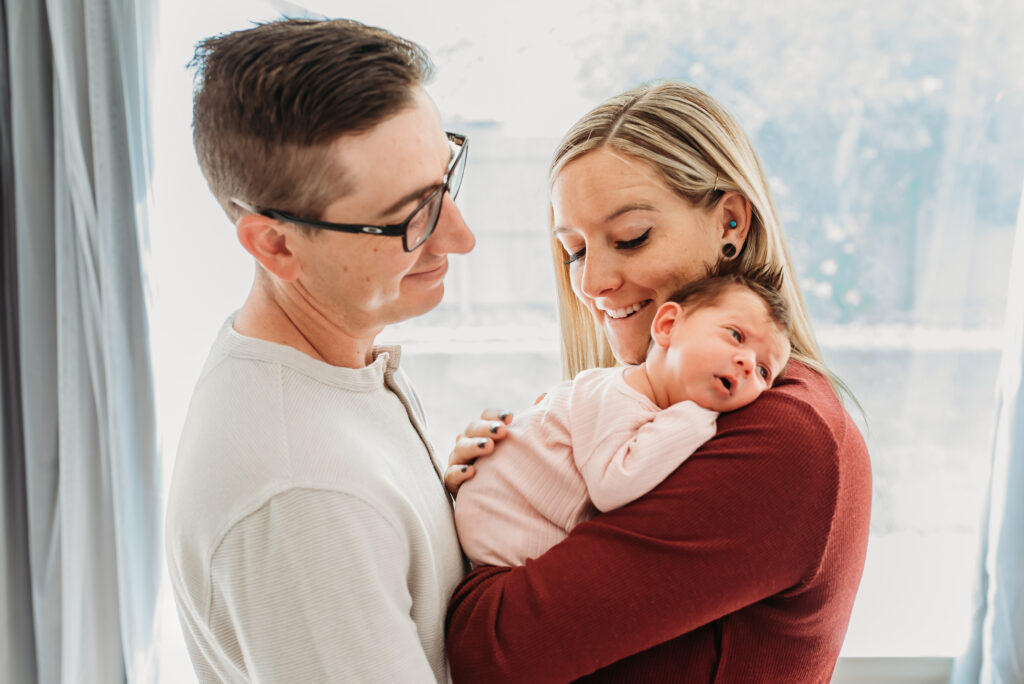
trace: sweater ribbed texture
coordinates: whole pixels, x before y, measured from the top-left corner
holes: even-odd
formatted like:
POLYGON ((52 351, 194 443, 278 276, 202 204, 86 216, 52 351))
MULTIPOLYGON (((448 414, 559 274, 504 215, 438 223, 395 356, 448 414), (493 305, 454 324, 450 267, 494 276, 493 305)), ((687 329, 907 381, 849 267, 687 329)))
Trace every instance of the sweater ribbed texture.
POLYGON ((792 361, 784 377, 750 406, 718 417, 718 433, 649 493, 628 505, 579 524, 563 541, 521 567, 478 567, 461 583, 452 600, 447 626, 449 655, 454 682, 564 682, 582 678, 597 682, 828 683, 843 641, 862 572, 868 537, 871 491, 870 463, 863 438, 823 377, 792 361))

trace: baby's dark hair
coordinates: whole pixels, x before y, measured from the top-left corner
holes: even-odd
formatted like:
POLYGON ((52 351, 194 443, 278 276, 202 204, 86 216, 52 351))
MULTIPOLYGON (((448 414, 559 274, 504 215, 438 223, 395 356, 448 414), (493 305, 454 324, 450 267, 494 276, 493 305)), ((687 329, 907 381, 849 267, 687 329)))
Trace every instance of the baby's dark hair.
POLYGON ((723 260, 707 268, 706 275, 691 282, 670 296, 667 300, 696 309, 714 305, 731 286, 741 286, 753 292, 764 302, 770 318, 784 333, 787 337, 791 334, 791 318, 789 309, 781 293, 783 277, 781 268, 776 268, 766 265, 750 268, 742 268, 738 260, 723 260))

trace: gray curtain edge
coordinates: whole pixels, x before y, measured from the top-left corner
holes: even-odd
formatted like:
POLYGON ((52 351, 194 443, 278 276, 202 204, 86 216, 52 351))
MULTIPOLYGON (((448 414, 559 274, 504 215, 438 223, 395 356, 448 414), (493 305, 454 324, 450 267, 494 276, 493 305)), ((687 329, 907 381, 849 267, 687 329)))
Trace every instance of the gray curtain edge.
POLYGON ((7 0, 0 0, 0 279, 0 389, 0 429, 2 436, 0 443, 0 534, 3 540, 3 560, 0 569, 0 613, 4 626, 4 637, 0 645, 0 682, 31 682, 37 680, 36 647, 33 626, 33 606, 31 593, 24 590, 30 583, 28 514, 26 496, 25 449, 21 400, 20 350, 18 328, 17 246, 15 224, 10 77, 10 60, 8 46, 7 0))
POLYGON ((3 459, 0 519, 5 555, 0 571, 0 682, 156 681, 156 605, 162 567, 160 462, 157 446, 145 279, 143 264, 150 165, 147 79, 155 7, 153 1, 2 0, 3 132, 3 291, 0 299, 3 459))

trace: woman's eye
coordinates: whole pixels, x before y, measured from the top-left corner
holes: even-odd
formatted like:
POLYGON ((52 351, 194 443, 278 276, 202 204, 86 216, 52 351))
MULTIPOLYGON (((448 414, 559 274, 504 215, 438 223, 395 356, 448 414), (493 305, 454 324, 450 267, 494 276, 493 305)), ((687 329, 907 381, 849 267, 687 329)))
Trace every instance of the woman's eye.
POLYGON ((568 254, 568 258, 563 263, 568 265, 578 260, 583 258, 585 255, 585 248, 575 252, 571 252, 567 249, 568 254))
POLYGON ((758 366, 757 370, 763 379, 767 380, 769 378, 770 374, 767 368, 763 366, 758 366))
POLYGON ((639 247, 647 241, 652 228, 648 228, 645 232, 636 238, 625 241, 617 241, 615 244, 616 248, 621 249, 633 249, 639 247))

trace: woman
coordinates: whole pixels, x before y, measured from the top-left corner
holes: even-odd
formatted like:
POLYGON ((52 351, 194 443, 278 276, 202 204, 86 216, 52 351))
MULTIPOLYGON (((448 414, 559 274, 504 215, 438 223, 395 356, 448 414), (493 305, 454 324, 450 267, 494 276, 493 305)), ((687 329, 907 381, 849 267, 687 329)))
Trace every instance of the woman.
MULTIPOLYGON (((792 313, 792 360, 784 376, 749 407, 720 416, 718 434, 654 490, 636 502, 575 527, 565 540, 520 568, 477 568, 457 589, 448 612, 448 649, 454 681, 568 681, 590 675, 593 681, 828 682, 839 654, 862 571, 868 535, 871 485, 869 460, 863 440, 835 392, 840 384, 823 365, 791 267, 763 171, 745 135, 719 104, 697 88, 673 82, 638 87, 595 108, 571 129, 556 152, 551 169, 552 236, 562 322, 564 367, 569 378, 585 368, 643 361, 654 311, 676 290, 721 258, 782 268, 785 279, 783 292, 792 313)), ((462 466, 493 447, 478 448, 480 438, 500 438, 485 419, 469 427, 455 450, 449 483, 454 487, 473 471, 462 466)))

